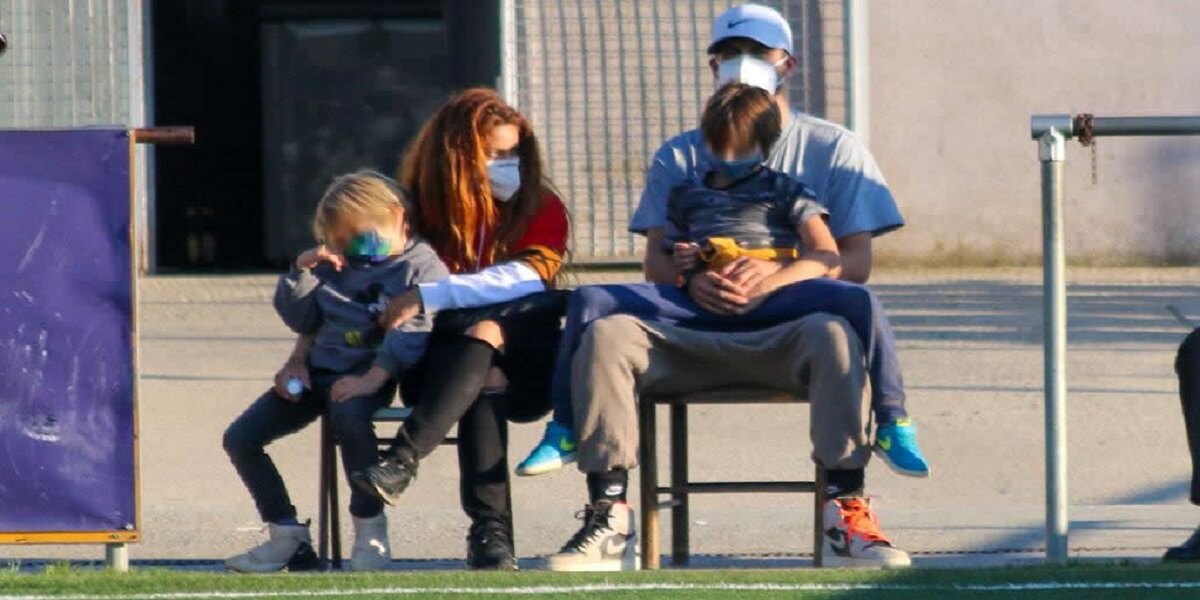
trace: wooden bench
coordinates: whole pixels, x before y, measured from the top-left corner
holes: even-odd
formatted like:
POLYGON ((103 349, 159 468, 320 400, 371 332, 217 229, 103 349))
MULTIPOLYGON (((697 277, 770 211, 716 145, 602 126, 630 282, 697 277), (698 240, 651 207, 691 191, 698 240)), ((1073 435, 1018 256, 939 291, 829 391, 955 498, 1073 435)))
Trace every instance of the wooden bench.
POLYGON ((672 512, 672 540, 671 559, 674 566, 687 565, 690 555, 689 516, 689 498, 694 494, 765 493, 814 493, 814 565, 820 567, 822 563, 822 511, 825 500, 823 468, 817 467, 813 481, 694 481, 690 478, 688 456, 688 407, 694 405, 733 405, 799 403, 804 401, 789 393, 759 388, 734 388, 730 387, 676 395, 642 395, 639 408, 640 434, 640 504, 642 512, 641 551, 642 568, 652 570, 660 569, 660 509, 669 508, 672 512), (669 414, 670 485, 659 486, 657 462, 657 409, 658 405, 667 405, 669 414), (660 497, 668 493, 670 500, 660 504, 660 497))
MULTIPOLYGON (((320 420, 319 499, 317 552, 322 564, 328 563, 334 570, 342 568, 343 556, 341 545, 341 536, 338 480, 340 468, 337 459, 337 441, 333 436, 327 412, 320 420)), ((411 407, 391 406, 377 410, 373 416, 374 423, 388 423, 395 426, 406 421, 413 411, 411 407)), ((388 447, 392 441, 392 437, 382 437, 377 439, 380 447, 388 447)), ((449 437, 441 443, 445 445, 457 444, 457 438, 449 437)))

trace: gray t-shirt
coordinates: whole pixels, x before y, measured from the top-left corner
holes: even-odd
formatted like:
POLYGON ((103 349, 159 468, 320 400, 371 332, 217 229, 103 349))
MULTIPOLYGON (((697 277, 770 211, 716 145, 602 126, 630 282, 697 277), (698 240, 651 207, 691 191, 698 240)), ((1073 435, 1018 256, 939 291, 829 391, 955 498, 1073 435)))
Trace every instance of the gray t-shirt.
MULTIPOLYGON (((904 222, 877 164, 856 135, 840 126, 796 111, 766 160, 766 166, 799 178, 813 191, 817 200, 829 210, 829 225, 836 239, 865 231, 877 236, 903 226, 904 222)), ((648 230, 666 227, 669 193, 683 181, 710 170, 700 130, 691 130, 672 138, 656 151, 647 171, 645 188, 629 226, 631 232, 645 234, 648 230)))
POLYGON ((797 179, 781 172, 765 168, 725 189, 717 189, 707 186, 703 175, 690 178, 672 190, 668 203, 668 218, 665 229, 665 243, 670 244, 679 241, 703 244, 705 240, 716 237, 733 238, 742 248, 801 248, 797 227, 812 218, 825 218, 829 212, 816 202, 810 189, 797 179))
POLYGON ((311 270, 293 270, 279 279, 274 300, 275 309, 286 325, 298 334, 315 334, 314 344, 309 354, 310 367, 342 373, 364 370, 372 364, 380 366, 395 376, 416 363, 423 353, 433 322, 433 316, 421 315, 386 333, 377 325, 377 319, 390 299, 418 284, 439 281, 450 274, 429 244, 411 239, 402 253, 377 264, 347 265, 339 272, 324 262, 311 270))

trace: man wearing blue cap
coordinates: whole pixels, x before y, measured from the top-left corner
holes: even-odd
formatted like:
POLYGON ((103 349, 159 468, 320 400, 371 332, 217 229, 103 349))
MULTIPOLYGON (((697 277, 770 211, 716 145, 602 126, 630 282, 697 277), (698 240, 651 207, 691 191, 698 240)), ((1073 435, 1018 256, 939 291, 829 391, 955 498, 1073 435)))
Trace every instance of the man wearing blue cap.
MULTIPOLYGON (((637 465, 636 394, 651 391, 685 391, 714 383, 753 383, 778 389, 794 389, 812 403, 814 459, 826 469, 830 500, 824 509, 824 548, 827 565, 903 567, 910 559, 883 534, 868 500, 863 497, 864 469, 871 452, 863 424, 867 422, 859 341, 825 315, 816 315, 750 335, 691 331, 676 327, 647 325, 625 315, 600 319, 589 328, 573 361, 572 393, 576 440, 560 439, 548 428, 546 438, 527 460, 578 461, 588 480, 589 500, 582 527, 548 563, 553 571, 627 570, 635 565, 633 511, 625 502, 629 470, 637 465), (762 356, 772 356, 776 365, 793 365, 795 369, 761 369, 762 356)), ((795 67, 791 29, 777 10, 748 3, 728 10, 715 19, 708 55, 717 86, 736 81, 772 92, 783 116, 783 132, 765 161, 766 166, 804 180, 829 212, 829 224, 840 249, 843 279, 865 284, 871 271, 872 238, 903 226, 903 220, 875 161, 854 133, 832 123, 789 109, 781 85, 795 67)), ((629 230, 646 236, 645 275, 652 282, 675 286, 680 276, 664 242, 668 197, 677 184, 709 172, 712 163, 699 130, 690 130, 670 139, 655 154, 648 169, 646 185, 629 230)), ((753 301, 757 285, 780 268, 780 263, 741 257, 720 271, 707 271, 685 279, 689 296, 708 311, 730 315, 753 301)), ((876 452, 901 473, 920 477, 929 474, 899 397, 900 412, 876 432, 876 452)))

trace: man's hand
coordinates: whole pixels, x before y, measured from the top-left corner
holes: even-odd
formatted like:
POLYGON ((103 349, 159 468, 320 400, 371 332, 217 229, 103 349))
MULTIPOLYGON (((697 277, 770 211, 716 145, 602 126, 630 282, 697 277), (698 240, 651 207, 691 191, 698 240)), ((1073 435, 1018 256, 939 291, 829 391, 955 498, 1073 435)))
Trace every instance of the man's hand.
POLYGON ((733 284, 740 295, 750 297, 752 291, 767 278, 779 271, 784 266, 779 262, 752 258, 743 256, 736 259, 722 268, 718 273, 733 284))
POLYGON ((415 288, 391 299, 377 321, 386 331, 397 328, 420 314, 422 306, 421 298, 418 290, 415 288))
POLYGON ((675 268, 681 272, 690 270, 696 267, 699 259, 700 247, 694 243, 675 243, 673 247, 672 256, 672 260, 675 268))
POLYGON ((772 291, 767 286, 768 281, 764 281, 750 289, 746 294, 747 299, 747 303, 741 306, 736 309, 736 314, 743 315, 755 310, 771 295, 772 291))
POLYGON ((688 295, 705 310, 718 314, 729 315, 736 314, 738 310, 749 302, 749 298, 742 294, 731 281, 717 273, 706 271, 694 275, 688 282, 688 295))
POLYGON ((276 373, 274 381, 274 390, 277 395, 282 398, 290 401, 295 402, 299 399, 291 395, 287 389, 287 382, 292 378, 298 378, 303 384, 306 390, 311 388, 309 370, 303 361, 291 359, 276 373))
POLYGON ((368 396, 377 392, 387 381, 389 377, 388 373, 380 367, 374 365, 367 373, 361 376, 345 376, 336 381, 330 391, 330 398, 335 402, 341 403, 356 397, 368 396))
POLYGON ((297 268, 302 270, 306 270, 314 268, 322 262, 329 262, 335 270, 340 271, 345 264, 345 259, 339 253, 332 252, 326 245, 322 244, 303 252, 298 256, 295 263, 297 268))

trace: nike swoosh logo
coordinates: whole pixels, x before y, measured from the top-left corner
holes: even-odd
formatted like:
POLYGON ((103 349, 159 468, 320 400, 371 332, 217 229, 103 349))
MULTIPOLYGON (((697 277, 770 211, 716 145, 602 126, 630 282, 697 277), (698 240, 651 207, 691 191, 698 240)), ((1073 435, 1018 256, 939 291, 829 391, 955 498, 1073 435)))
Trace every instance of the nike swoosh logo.
POLYGON ((831 549, 839 556, 849 556, 849 542, 845 535, 841 530, 834 528, 829 528, 825 533, 830 542, 831 549))
POLYGON ((624 553, 627 542, 621 534, 612 534, 604 542, 601 548, 602 554, 606 557, 620 557, 624 553))
POLYGON ((730 21, 727 26, 727 29, 732 29, 736 28, 739 24, 746 23, 752 19, 741 19, 734 21, 730 21))
POLYGON ((575 450, 577 445, 576 443, 565 438, 561 438, 559 444, 559 449, 564 452, 571 452, 575 450))
POLYGON ((882 450, 886 452, 890 450, 891 444, 890 438, 885 437, 877 440, 877 444, 882 450))

